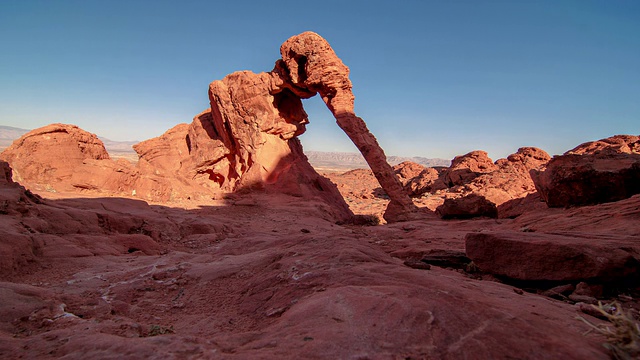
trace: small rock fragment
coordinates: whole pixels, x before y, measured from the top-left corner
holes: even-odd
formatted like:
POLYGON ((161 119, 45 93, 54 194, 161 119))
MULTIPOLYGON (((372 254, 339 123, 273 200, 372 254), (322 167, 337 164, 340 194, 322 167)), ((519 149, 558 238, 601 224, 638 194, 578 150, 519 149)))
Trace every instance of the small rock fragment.
POLYGON ((525 292, 521 289, 517 288, 513 288, 513 290, 516 294, 523 295, 524 293, 525 292))
POLYGON ((406 260, 403 264, 407 266, 416 269, 429 270, 431 269, 431 265, 428 264, 418 260, 406 260))

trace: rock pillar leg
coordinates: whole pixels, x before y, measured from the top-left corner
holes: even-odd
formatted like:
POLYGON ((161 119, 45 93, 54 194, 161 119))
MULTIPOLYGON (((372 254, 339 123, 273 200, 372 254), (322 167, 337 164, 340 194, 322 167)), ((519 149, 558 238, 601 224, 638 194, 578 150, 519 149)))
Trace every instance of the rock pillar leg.
POLYGON ((363 120, 355 115, 354 108, 354 97, 348 69, 337 56, 327 41, 317 34, 312 32, 306 32, 290 38, 282 44, 280 51, 283 58, 276 65, 273 74, 282 77, 279 86, 288 88, 291 92, 303 98, 307 98, 319 93, 341 127, 361 152, 380 184, 391 200, 385 212, 384 217, 387 222, 404 221, 420 217, 418 209, 404 191, 391 166, 387 163, 385 154, 374 136, 370 132, 363 120))
POLYGON ((387 194, 391 200, 383 216, 387 222, 392 222, 405 221, 417 218, 418 209, 405 192, 400 182, 396 176, 392 168, 386 160, 386 156, 383 150, 379 145, 375 137, 368 129, 364 121, 352 113, 341 113, 335 115, 338 125, 349 137, 361 153, 369 165, 382 188, 387 194))

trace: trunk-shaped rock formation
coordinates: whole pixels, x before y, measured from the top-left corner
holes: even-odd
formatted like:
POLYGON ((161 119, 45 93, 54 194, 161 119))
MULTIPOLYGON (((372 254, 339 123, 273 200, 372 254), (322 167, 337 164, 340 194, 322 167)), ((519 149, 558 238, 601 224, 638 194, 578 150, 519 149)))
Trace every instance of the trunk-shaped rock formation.
POLYGON ((362 154, 369 165, 380 184, 391 200, 384 215, 385 219, 389 222, 407 220, 416 217, 417 208, 403 189, 402 185, 395 175, 391 166, 387 163, 385 154, 374 136, 368 129, 364 121, 355 115, 354 108, 354 98, 348 67, 342 63, 326 40, 312 32, 306 32, 288 39, 280 48, 282 59, 276 65, 276 69, 286 80, 286 86, 300 97, 307 98, 319 93, 329 109, 336 119, 339 126, 350 138, 362 154))
POLYGON ((137 166, 109 160, 102 143, 93 135, 71 126, 55 125, 28 133, 3 154, 3 158, 10 159, 16 172, 48 189, 89 191, 125 194, 153 201, 202 200, 224 193, 257 189, 272 190, 304 198, 320 198, 331 205, 333 219, 349 222, 353 214, 335 186, 312 168, 303 152, 298 136, 305 132, 308 119, 301 100, 320 94, 342 128, 364 156, 382 187, 391 199, 384 216, 388 222, 412 219, 417 215, 417 210, 387 162, 384 153, 362 119, 354 114, 354 98, 347 68, 324 39, 315 33, 307 32, 288 39, 281 47, 282 59, 277 61, 272 71, 257 74, 249 71, 239 71, 211 83, 209 87, 210 108, 195 117, 192 123, 177 125, 159 137, 142 142, 133 147, 140 157, 137 166), (51 149, 63 150, 61 160, 45 167, 39 165, 51 162, 51 149), (43 159, 32 166, 32 158, 43 159), (47 170, 41 179, 42 168, 47 170), (29 160, 22 164, 20 158, 29 160))

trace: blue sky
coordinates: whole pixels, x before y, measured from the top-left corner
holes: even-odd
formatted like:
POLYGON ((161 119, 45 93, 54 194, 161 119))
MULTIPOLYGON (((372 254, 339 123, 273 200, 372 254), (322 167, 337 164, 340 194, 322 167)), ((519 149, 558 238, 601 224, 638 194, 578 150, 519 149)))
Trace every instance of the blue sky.
MULTIPOLYGON (((388 154, 448 158, 477 149, 486 150, 494 160, 512 153, 522 146, 536 146, 557 155, 581 143, 618 134, 640 134, 640 1, 562 1, 372 1, 172 1, 64 0, 56 1, 0 0, 0 124, 32 129, 54 122, 70 123, 113 140, 142 140, 157 136, 176 124, 189 121, 208 106, 207 84, 237 70, 270 71, 279 56, 279 45, 291 36, 311 29, 326 38, 351 71, 358 115, 364 119, 388 154)), ((356 151, 318 97, 304 101, 311 123, 301 138, 306 150, 356 151)))

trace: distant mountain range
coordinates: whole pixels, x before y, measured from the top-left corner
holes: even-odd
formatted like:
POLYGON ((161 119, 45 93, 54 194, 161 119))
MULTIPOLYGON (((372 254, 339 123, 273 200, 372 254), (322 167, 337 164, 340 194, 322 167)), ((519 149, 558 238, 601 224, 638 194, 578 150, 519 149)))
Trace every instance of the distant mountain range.
POLYGON ((12 127, 0 125, 0 147, 6 147, 10 146, 13 141, 29 131, 29 130, 12 127))
MULTIPOLYGON (((357 153, 332 152, 304 151, 310 163, 316 168, 339 169, 369 168, 362 154, 357 153)), ((440 166, 449 166, 451 161, 446 159, 418 157, 410 157, 388 156, 387 160, 391 165, 395 165, 405 161, 409 161, 429 167, 440 166)))
POLYGON ((108 152, 128 152, 135 153, 132 146, 140 142, 141 141, 115 141, 99 136, 99 139, 103 142, 105 147, 108 152))
MULTIPOLYGON (((358 153, 334 152, 306 151, 305 153, 311 164, 317 169, 332 170, 346 170, 360 168, 369 168, 362 155, 358 153)), ((441 166, 450 166, 450 160, 436 158, 387 156, 387 160, 391 165, 395 165, 405 161, 411 161, 428 167, 441 166)), ((7 126, 0 125, 0 151, 9 146, 15 140, 31 130, 7 126)), ((111 153, 135 153, 132 147, 138 141, 115 141, 102 137, 98 137, 104 144, 107 151, 111 153)))

